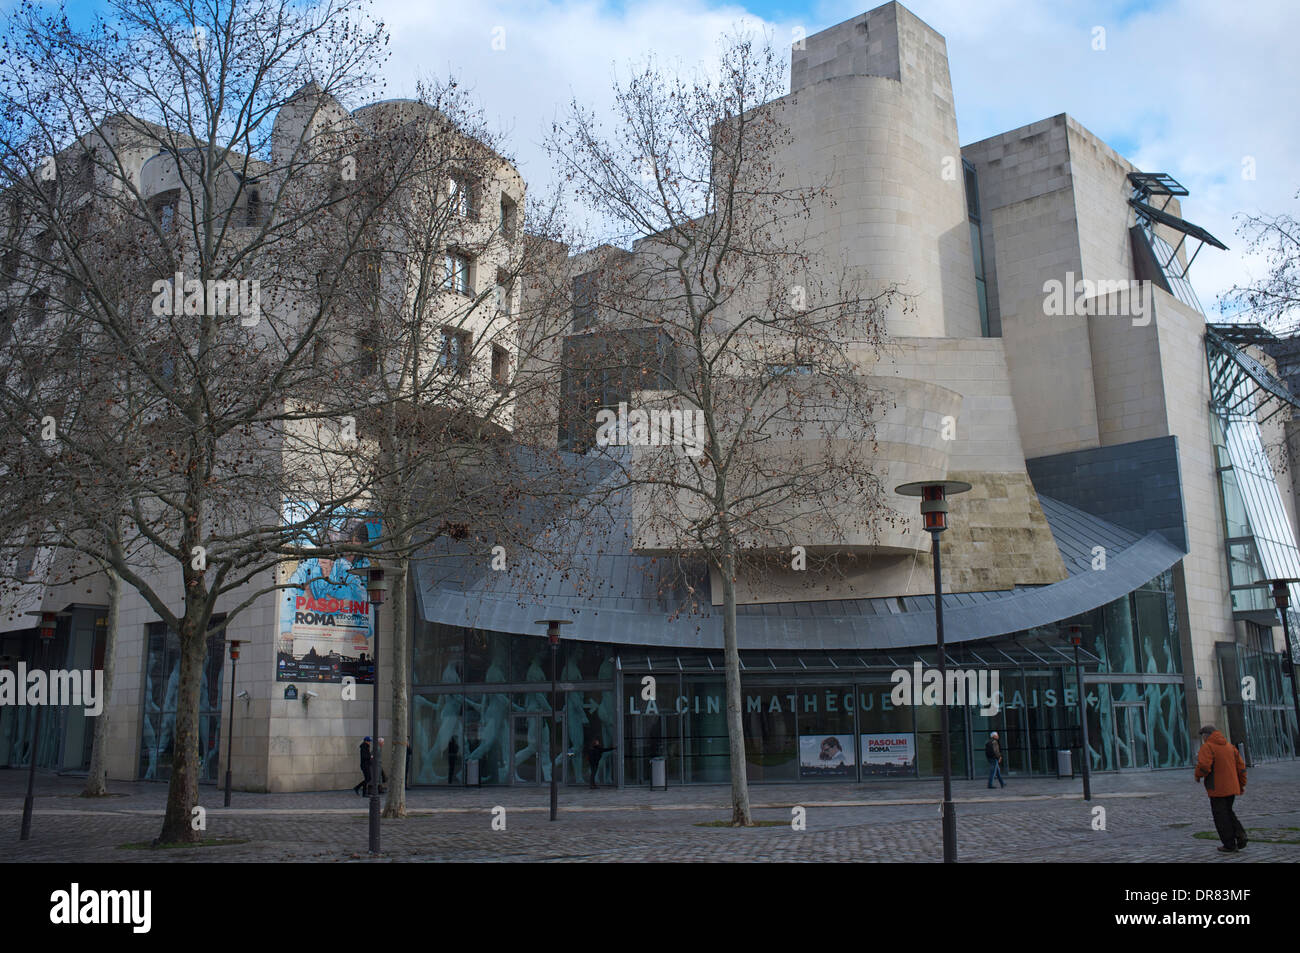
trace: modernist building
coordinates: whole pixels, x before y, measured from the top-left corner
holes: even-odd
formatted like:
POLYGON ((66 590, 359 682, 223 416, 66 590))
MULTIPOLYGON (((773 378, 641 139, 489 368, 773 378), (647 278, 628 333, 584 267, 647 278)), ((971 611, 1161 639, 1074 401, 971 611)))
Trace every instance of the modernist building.
MULTIPOLYGON (((775 105, 794 134, 781 162, 829 178, 835 203, 813 213, 816 229, 849 264, 905 287, 914 306, 888 316, 891 352, 873 371, 891 378, 894 402, 877 435, 890 485, 924 477, 968 481, 973 491, 955 499, 943 539, 944 609, 950 664, 997 672, 1002 696, 997 714, 955 707, 950 724, 955 771, 978 775, 987 731, 1000 731, 1011 775, 1056 775, 1061 749, 1105 772, 1187 766, 1199 723, 1216 722, 1255 759, 1294 757, 1297 731, 1284 638, 1264 580, 1300 576, 1295 493, 1274 480, 1284 422, 1300 403, 1275 376, 1258 328, 1208 326, 1187 275, 1198 248, 1223 244, 1184 218, 1176 171, 1138 169, 1065 114, 961 147, 944 38, 894 2, 812 36, 792 53, 791 92, 775 105), (1079 625, 1088 749, 1082 747, 1075 652, 1064 634, 1079 625)), ((410 607, 413 784, 540 784, 556 769, 569 784, 587 783, 584 749, 597 737, 610 749, 597 772, 601 783, 649 784, 651 759, 664 757, 669 783, 725 782, 728 776, 719 601, 706 567, 640 550, 626 498, 614 495, 603 518, 562 530, 572 565, 565 571, 525 559, 498 573, 479 552, 448 550, 415 566, 410 607), (566 617, 558 664, 562 745, 551 751, 550 650, 536 619, 566 617)), ((936 662, 927 536, 913 520, 869 568, 849 581, 826 578, 819 594, 792 597, 782 578, 747 586, 738 612, 749 777, 755 781, 930 776, 940 772, 940 710, 891 703, 891 673, 936 662)), ((355 701, 287 699, 276 678, 272 608, 239 630, 252 642, 238 671, 250 697, 235 709, 235 785, 280 790, 350 786, 357 736, 368 733, 369 689, 359 685, 355 701)), ((145 675, 164 663, 169 639, 141 604, 125 614, 119 652, 113 776, 156 777, 145 675)), ((578 364, 600 319, 591 307, 589 258, 575 264, 573 323, 562 349, 578 364)), ((40 763, 75 770, 85 746, 75 718, 52 732, 40 763)), ((88 606, 59 630, 69 659, 93 655, 95 611, 88 606)), ((554 436, 559 449, 581 458, 590 421, 566 417, 554 436)), ((219 650, 212 656, 211 740, 225 731, 219 650)), ((638 384, 614 379, 606 403, 638 400, 638 384)), ((22 656, 32 635, 8 635, 4 653, 22 656)), ((15 728, 0 759, 22 764, 15 728)), ((893 497, 895 510, 912 518, 915 501, 893 497)), ((662 342, 655 338, 637 346, 663 360, 662 342)), ((601 469, 583 471, 597 488, 601 469)))
MULTIPOLYGON (((1012 773, 1055 775, 1061 748, 1083 755, 1069 626, 1081 626, 1090 763, 1095 771, 1186 766, 1198 723, 1214 720, 1256 759, 1294 756, 1296 727, 1281 628, 1263 579, 1296 576, 1294 494, 1279 492, 1268 457, 1296 400, 1251 351, 1258 329, 1208 327, 1187 275, 1199 248, 1223 244, 1181 216, 1185 191, 1171 175, 1135 167, 1065 114, 961 148, 943 38, 896 3, 811 36, 793 52, 791 93, 776 105, 793 131, 785 168, 830 177, 834 203, 813 220, 835 251, 873 276, 901 281, 915 296, 913 309, 889 317, 895 402, 879 433, 883 463, 897 480, 945 477, 972 483, 973 492, 955 499, 944 543, 946 638, 958 666, 997 669, 1004 701, 997 715, 954 709, 951 724, 955 769, 977 773, 987 731, 999 730, 1012 773), (954 440, 938 433, 943 417, 956 418, 954 440)), ((596 590, 536 565, 505 574, 432 560, 418 572, 416 613, 425 623, 413 664, 417 781, 447 783, 447 742, 454 737, 485 783, 536 783, 561 763, 571 784, 586 780, 580 750, 595 737, 618 752, 602 761, 600 781, 647 784, 650 758, 664 756, 670 782, 727 780, 719 599, 703 566, 666 568, 662 557, 637 548, 634 514, 614 508, 611 530, 575 534, 572 547, 596 590), (561 651, 564 752, 550 753, 547 651, 536 618, 570 618, 561 651), (712 595, 698 612, 682 612, 689 591, 712 595)), ((909 561, 880 558, 851 587, 831 578, 815 598, 792 597, 780 578, 749 588, 739 618, 749 775, 753 781, 939 773, 939 710, 890 704, 891 672, 935 663, 933 598, 927 572, 902 573, 909 561)), ((573 327, 564 349, 580 367, 596 352, 590 286, 598 272, 590 254, 575 264, 573 327)), ((559 446, 581 453, 590 445, 590 420, 564 416, 559 446)), ((612 375, 602 404, 636 400, 636 385, 612 375)), ((664 367, 661 342, 645 341, 646 361, 664 367)), ((927 539, 911 525, 912 548, 923 553, 927 539)), ((894 507, 909 516, 916 504, 897 496, 894 507)))

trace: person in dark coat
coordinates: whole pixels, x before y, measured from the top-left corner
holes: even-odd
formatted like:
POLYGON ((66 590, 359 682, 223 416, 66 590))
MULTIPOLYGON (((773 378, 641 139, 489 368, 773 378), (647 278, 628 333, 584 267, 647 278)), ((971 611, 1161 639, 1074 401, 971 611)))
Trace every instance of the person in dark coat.
POLYGON ((456 773, 459 756, 459 747, 456 737, 452 735, 447 747, 447 760, 448 768, 447 783, 452 785, 456 773))
POLYGON ((353 788, 354 792, 364 797, 371 780, 371 736, 366 736, 360 746, 360 765, 363 775, 363 780, 353 788))
POLYGON ((412 755, 412 747, 409 735, 406 743, 405 762, 405 775, 404 786, 409 788, 411 777, 412 755))
POLYGON ((593 740, 592 745, 588 748, 587 757, 590 773, 590 789, 597 789, 598 787, 596 776, 602 758, 604 754, 613 749, 606 749, 603 745, 599 737, 593 740))
POLYGON ((1002 788, 1006 786, 1001 773, 1002 753, 998 732, 994 731, 990 735, 985 747, 985 752, 990 768, 988 783, 988 788, 992 789, 994 778, 998 781, 1002 788))
POLYGON ((1244 793, 1247 778, 1246 767, 1241 755, 1213 725, 1204 725, 1200 731, 1202 744, 1198 752, 1194 780, 1205 779, 1206 792, 1210 799, 1212 814, 1217 832, 1222 843, 1218 851, 1228 853, 1243 849, 1247 844, 1247 834, 1233 811, 1233 803, 1236 796, 1244 793))

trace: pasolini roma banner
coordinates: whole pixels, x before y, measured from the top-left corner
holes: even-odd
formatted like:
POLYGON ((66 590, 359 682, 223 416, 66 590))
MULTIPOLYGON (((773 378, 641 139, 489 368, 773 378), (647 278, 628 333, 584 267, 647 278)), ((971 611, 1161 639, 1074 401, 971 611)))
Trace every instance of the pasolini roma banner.
MULTIPOLYGON (((339 682, 350 675, 359 683, 373 683, 372 616, 363 578, 352 570, 367 566, 365 556, 327 552, 328 545, 365 545, 379 535, 379 520, 361 513, 343 512, 332 518, 319 555, 280 564, 280 591, 276 681, 339 682)), ((304 519, 297 514, 305 508, 286 503, 285 518, 290 523, 304 519)))

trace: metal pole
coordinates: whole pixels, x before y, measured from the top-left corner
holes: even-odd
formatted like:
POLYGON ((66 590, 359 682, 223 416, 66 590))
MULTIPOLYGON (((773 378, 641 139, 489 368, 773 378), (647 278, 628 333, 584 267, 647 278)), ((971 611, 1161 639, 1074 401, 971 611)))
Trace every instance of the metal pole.
MULTIPOLYGON (((40 729, 44 704, 35 706, 34 720, 30 756, 29 773, 20 831, 20 840, 24 841, 30 839, 31 827, 34 804, 34 782, 40 729)), ((48 648, 45 637, 41 637, 41 652, 42 660, 41 664, 45 664, 48 648)), ((26 686, 20 686, 19 691, 23 690, 26 686)))
POLYGON ((374 606, 374 629, 371 650, 374 671, 372 683, 373 696, 372 717, 371 779, 369 809, 369 852, 376 855, 380 853, 380 796, 379 791, 382 767, 381 759, 379 755, 379 689, 380 685, 378 651, 380 619, 380 608, 378 602, 374 606))
POLYGON ((941 717, 943 772, 943 818, 942 822, 944 857, 945 864, 957 862, 955 805, 952 800, 948 701, 946 697, 946 658, 943 628, 941 574, 939 530, 931 530, 935 589, 936 634, 938 650, 938 663, 941 691, 941 717))
POLYGON ((1280 609, 1287 652, 1285 661, 1286 665, 1285 670, 1290 677, 1293 699, 1293 705, 1297 722, 1296 727, 1297 733, 1293 735, 1293 758, 1300 756, 1300 689, 1297 685, 1297 675, 1293 661, 1295 657, 1287 609, 1280 609))
POLYGON ((558 637, 552 637, 550 641, 551 655, 552 688, 551 697, 551 724, 550 728, 551 742, 551 751, 548 757, 550 763, 550 821, 557 821, 558 795, 555 758, 559 743, 556 734, 556 729, 558 721, 558 696, 557 681, 558 637))
POLYGON ((228 733, 228 742, 227 765, 225 776, 224 807, 231 807, 231 796, 232 784, 231 763, 233 747, 233 721, 236 697, 235 690, 237 655, 232 653, 231 664, 230 709, 228 733))
POLYGON ((1074 640, 1074 654, 1075 662, 1082 749, 1081 754, 1081 763, 1083 783, 1083 797, 1085 801, 1091 801, 1090 776, 1090 750, 1086 709, 1086 702, 1079 651, 1079 640, 1076 636, 1074 640))

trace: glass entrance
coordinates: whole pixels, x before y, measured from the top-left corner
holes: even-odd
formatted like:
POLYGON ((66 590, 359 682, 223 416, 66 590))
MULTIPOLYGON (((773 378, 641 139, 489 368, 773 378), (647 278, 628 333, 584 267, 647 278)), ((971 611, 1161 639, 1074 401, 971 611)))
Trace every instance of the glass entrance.
POLYGON ((1144 769, 1149 767, 1149 754, 1145 703, 1114 703, 1114 723, 1117 768, 1121 770, 1144 769))
MULTIPOLYGON (((517 785, 550 784, 552 767, 556 760, 551 757, 552 743, 552 719, 549 713, 530 713, 513 716, 513 768, 510 782, 517 785)), ((564 783, 562 762, 559 766, 561 773, 557 779, 560 783, 564 783)))

